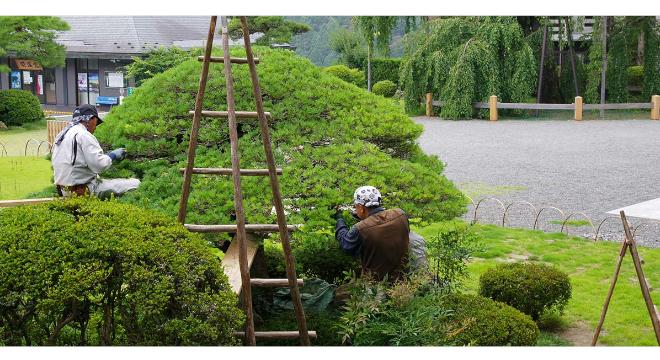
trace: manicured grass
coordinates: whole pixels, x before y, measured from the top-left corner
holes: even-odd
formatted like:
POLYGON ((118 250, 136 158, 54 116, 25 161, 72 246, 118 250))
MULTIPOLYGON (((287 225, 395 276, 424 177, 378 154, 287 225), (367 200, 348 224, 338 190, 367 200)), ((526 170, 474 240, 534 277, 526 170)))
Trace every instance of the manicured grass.
MULTIPOLYGON (((0 142, 6 149, 8 156, 20 156, 25 154, 25 148, 26 142, 30 139, 35 139, 39 141, 47 140, 46 120, 38 122, 27 124, 21 127, 12 127, 7 130, 0 131, 0 142)), ((28 147, 28 155, 35 155, 37 150, 38 144, 33 142, 28 147)), ((48 150, 47 146, 43 145, 40 151, 40 154, 47 154, 48 150)), ((5 156, 1 146, 0 145, 0 156, 5 156)))
MULTIPOLYGON (((564 234, 518 229, 504 228, 492 225, 476 225, 475 229, 482 239, 484 248, 469 265, 470 277, 467 281, 465 291, 477 293, 479 276, 488 269, 503 261, 536 261, 553 264, 569 274, 574 291, 563 318, 565 327, 581 323, 586 325, 592 334, 597 324, 613 273, 621 244, 610 242, 595 242, 581 238, 568 236, 564 234)), ((607 345, 632 346, 650 346, 657 345, 651 323, 634 269, 631 257, 628 254, 623 262, 622 268, 612 301, 604 324, 599 343, 607 345)), ((639 247, 640 254, 645 261, 644 272, 651 285, 660 286, 660 249, 651 249, 639 247)), ((544 331, 538 345, 563 345, 556 335, 544 331)), ((437 231, 437 224, 418 229, 421 235, 428 239, 437 231)), ((651 292, 656 304, 660 306, 660 294, 656 291, 651 292)))
POLYGON ((0 200, 9 200, 26 198, 31 193, 39 191, 52 185, 52 171, 50 161, 43 157, 23 156, 16 156, 4 157, 0 157, 0 200))

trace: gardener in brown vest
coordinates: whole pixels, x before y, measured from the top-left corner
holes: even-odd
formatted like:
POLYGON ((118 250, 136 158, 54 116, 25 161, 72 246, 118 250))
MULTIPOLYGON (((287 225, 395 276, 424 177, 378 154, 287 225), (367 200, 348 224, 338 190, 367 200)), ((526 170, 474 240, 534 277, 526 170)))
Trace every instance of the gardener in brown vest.
POLYGON ((356 214, 360 221, 349 229, 342 218, 339 212, 336 217, 336 238, 339 242, 342 250, 361 259, 363 275, 371 276, 377 280, 387 279, 392 282, 398 280, 405 272, 409 242, 409 224, 406 214, 400 209, 385 210, 381 205, 382 200, 380 192, 374 186, 362 186, 354 192, 354 202, 356 209, 356 214))

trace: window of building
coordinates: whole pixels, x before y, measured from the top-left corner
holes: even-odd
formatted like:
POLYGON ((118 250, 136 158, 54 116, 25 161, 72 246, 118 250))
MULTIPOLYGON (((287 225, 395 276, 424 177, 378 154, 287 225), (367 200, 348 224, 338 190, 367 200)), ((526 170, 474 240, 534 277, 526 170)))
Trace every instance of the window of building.
POLYGON ((105 84, 106 88, 124 88, 128 87, 128 79, 124 77, 124 73, 117 71, 105 71, 104 74, 105 84))

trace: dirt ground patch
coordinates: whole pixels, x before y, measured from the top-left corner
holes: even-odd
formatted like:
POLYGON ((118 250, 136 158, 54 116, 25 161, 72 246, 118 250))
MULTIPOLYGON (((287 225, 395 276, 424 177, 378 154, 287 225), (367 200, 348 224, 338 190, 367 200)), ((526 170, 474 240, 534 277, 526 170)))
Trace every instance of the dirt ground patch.
POLYGON ((592 341, 595 329, 592 329, 586 322, 582 321, 577 321, 579 322, 572 323, 569 327, 557 333, 560 337, 568 341, 575 346, 590 346, 592 341))

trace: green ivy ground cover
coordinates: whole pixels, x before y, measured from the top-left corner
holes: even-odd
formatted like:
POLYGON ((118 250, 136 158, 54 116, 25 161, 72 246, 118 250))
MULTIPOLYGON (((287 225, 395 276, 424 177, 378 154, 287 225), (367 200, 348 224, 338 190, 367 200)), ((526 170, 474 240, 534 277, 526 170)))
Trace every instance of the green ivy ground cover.
MULTIPOLYGON (((477 292, 479 276, 488 269, 504 261, 532 261, 552 264, 569 274, 573 290, 573 295, 566 308, 560 330, 582 322, 588 325, 587 332, 592 335, 597 324, 613 273, 621 243, 595 242, 558 233, 549 233, 520 229, 503 228, 492 225, 477 225, 476 230, 482 239, 485 248, 469 265, 470 277, 466 283, 467 292, 477 292)), ((631 258, 628 254, 625 259, 603 328, 599 343, 611 346, 653 346, 657 345, 648 313, 644 302, 631 258)), ((660 284, 660 249, 651 249, 639 247, 640 255, 645 259, 644 272, 651 285, 660 284)), ((554 333, 545 332, 539 341, 540 345, 565 344, 554 333)), ((418 230, 426 238, 433 236, 439 225, 434 224, 418 230)), ((660 301, 660 294, 654 290, 650 293, 657 305, 660 301)))
MULTIPOLYGON (((326 261, 323 266, 326 277, 341 276, 347 262, 334 239, 333 205, 351 203, 354 189, 361 185, 368 184, 378 187, 384 195, 386 207, 400 207, 411 215, 429 221, 450 219, 464 213, 466 201, 458 190, 442 175, 443 165, 439 159, 423 154, 416 142, 422 131, 396 104, 325 73, 308 60, 288 51, 256 47, 255 51, 260 60, 258 68, 265 107, 273 116, 271 135, 277 165, 284 169, 281 184, 289 224, 305 224, 301 230, 294 233, 294 249, 308 248, 309 262, 326 261)), ((142 179, 141 188, 121 200, 162 211, 174 217, 178 209, 182 179, 179 169, 184 166, 191 123, 188 111, 193 110, 201 66, 198 61, 192 59, 145 82, 121 106, 113 108, 95 134, 105 147, 127 147, 130 158, 118 166, 110 176, 136 176, 142 179)), ((187 222, 213 224, 232 223, 233 201, 231 180, 227 178, 194 176, 187 222)), ((230 167, 227 120, 204 118, 202 123, 195 167, 230 167)), ((241 180, 248 223, 275 223, 267 179, 260 177, 246 177, 241 180)), ((265 162, 260 134, 253 120, 239 124, 241 168, 265 168, 265 162)), ((226 110, 226 88, 222 64, 212 64, 204 104, 206 110, 226 110)), ((233 66, 237 110, 255 110, 247 66, 233 66)), ((244 56, 243 49, 232 49, 232 56, 244 56)))

